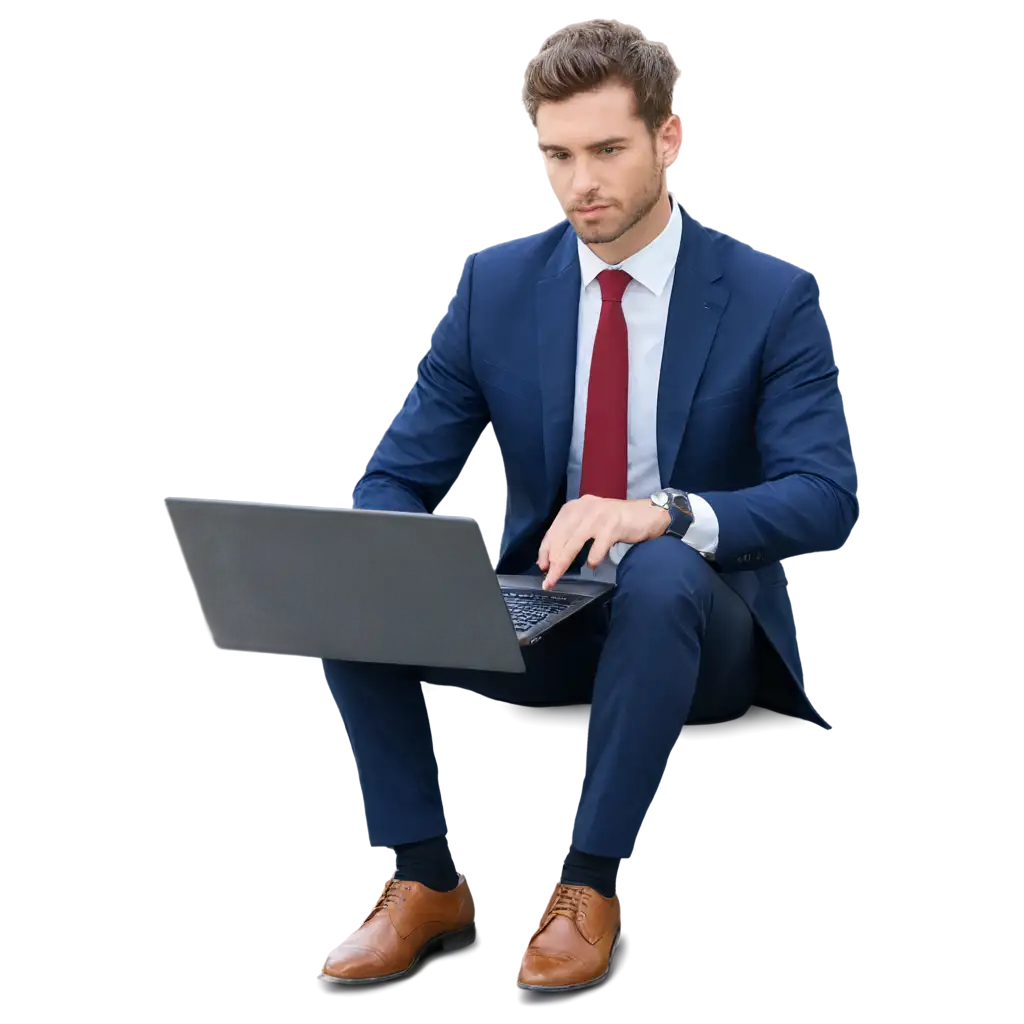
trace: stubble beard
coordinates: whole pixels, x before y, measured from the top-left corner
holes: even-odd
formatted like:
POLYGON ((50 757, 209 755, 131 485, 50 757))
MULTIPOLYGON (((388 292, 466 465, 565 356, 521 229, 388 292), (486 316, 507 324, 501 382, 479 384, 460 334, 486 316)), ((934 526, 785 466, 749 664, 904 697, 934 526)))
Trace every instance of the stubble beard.
POLYGON ((653 210, 662 199, 662 183, 664 179, 664 167, 655 164, 642 195, 628 212, 626 219, 621 225, 589 228, 583 225, 572 224, 582 243, 589 246, 602 246, 620 240, 627 231, 631 230, 653 210))

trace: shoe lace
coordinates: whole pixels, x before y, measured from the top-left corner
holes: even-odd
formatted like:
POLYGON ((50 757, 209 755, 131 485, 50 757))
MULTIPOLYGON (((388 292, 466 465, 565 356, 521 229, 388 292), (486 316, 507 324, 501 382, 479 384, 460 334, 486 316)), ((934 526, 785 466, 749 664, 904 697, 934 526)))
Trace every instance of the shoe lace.
POLYGON ((365 920, 367 920, 380 910, 397 903, 406 897, 399 895, 399 890, 408 890, 409 887, 400 880, 392 878, 388 880, 381 895, 373 909, 365 920))
POLYGON ((567 917, 574 920, 580 907, 586 908, 586 894, 583 886, 559 883, 555 899, 548 913, 548 917, 556 915, 567 917))

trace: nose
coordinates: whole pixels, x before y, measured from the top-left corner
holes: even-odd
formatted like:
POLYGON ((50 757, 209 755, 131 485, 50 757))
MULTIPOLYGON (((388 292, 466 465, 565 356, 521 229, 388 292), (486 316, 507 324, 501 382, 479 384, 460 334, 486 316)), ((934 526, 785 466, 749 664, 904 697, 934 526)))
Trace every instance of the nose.
POLYGON ((572 178, 572 194, 580 197, 575 206, 585 206, 594 201, 591 197, 601 196, 601 191, 594 176, 583 162, 578 161, 572 178))

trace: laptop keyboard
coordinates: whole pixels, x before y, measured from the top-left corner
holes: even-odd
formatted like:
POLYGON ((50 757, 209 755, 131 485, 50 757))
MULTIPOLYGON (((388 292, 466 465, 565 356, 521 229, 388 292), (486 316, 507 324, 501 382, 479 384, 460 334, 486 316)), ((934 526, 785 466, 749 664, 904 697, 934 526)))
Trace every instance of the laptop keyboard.
POLYGON ((582 596, 548 592, 540 592, 532 590, 511 590, 503 589, 502 593, 511 616, 516 633, 524 633, 545 619, 583 600, 582 596))

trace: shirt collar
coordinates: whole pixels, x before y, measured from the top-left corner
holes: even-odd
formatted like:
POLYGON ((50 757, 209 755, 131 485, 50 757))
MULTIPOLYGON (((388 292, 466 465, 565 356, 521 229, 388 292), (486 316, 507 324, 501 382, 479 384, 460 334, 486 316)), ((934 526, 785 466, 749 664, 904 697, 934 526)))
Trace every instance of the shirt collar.
POLYGON ((582 285, 584 289, 594 280, 601 271, 608 269, 623 269, 655 295, 661 294, 677 261, 682 231, 682 219, 678 203, 670 192, 671 212, 669 220, 662 232, 646 246, 618 264, 612 265, 607 264, 591 250, 587 244, 577 237, 577 243, 582 285))

